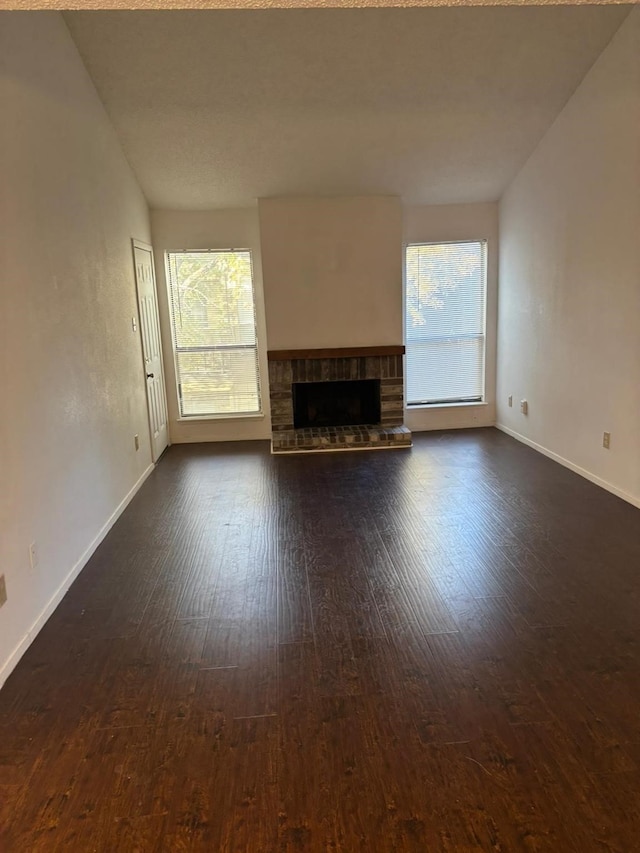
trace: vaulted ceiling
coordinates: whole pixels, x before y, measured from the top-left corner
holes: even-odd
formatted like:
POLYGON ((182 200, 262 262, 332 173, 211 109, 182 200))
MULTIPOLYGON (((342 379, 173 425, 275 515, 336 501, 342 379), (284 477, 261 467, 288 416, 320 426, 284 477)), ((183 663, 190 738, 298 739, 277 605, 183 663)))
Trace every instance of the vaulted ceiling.
POLYGON ((502 193, 628 13, 629 6, 562 6, 540 7, 103 12, 68 12, 64 17, 123 144, 124 149, 152 208, 205 209, 247 205, 261 196, 398 193, 406 202, 436 204, 496 200, 502 193))

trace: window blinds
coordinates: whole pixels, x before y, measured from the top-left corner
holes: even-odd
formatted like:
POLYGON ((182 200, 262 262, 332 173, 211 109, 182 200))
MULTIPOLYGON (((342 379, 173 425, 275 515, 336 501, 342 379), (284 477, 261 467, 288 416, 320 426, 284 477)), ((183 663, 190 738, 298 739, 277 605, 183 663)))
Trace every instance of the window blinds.
POLYGON ((486 241, 411 245, 406 247, 406 389, 408 405, 482 400, 484 392, 486 260, 486 241))
POLYGON ((172 330, 181 417, 258 413, 260 409, 260 402, 254 295, 250 252, 246 250, 168 253, 168 266, 172 330))

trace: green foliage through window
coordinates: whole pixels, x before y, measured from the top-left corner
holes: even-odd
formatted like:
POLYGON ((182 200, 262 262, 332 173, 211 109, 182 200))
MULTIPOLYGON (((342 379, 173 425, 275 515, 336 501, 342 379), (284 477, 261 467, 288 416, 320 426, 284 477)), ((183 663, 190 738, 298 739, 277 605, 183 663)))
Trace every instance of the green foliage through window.
POLYGON ((167 256, 173 340, 181 417, 259 413, 260 401, 254 294, 250 251, 246 250, 229 250, 171 253, 167 256))
POLYGON ((486 241, 410 245, 406 247, 405 267, 406 289, 406 376, 408 405, 473 401, 482 400, 484 391, 486 267, 486 241))

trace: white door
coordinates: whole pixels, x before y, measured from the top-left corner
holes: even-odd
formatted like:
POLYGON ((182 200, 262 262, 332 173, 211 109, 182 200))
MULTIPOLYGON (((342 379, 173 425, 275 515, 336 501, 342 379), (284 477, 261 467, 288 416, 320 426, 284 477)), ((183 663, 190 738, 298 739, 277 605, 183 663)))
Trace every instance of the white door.
POLYGON ((137 240, 132 240, 133 247, 139 314, 149 418, 152 458, 155 463, 168 444, 167 412, 165 387, 162 358, 156 286, 155 280, 152 247, 137 240))

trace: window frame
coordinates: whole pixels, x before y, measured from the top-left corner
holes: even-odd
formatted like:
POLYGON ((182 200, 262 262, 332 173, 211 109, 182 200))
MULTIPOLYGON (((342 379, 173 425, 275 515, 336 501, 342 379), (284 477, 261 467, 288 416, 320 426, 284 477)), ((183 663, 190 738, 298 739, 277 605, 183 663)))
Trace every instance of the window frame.
MULTIPOLYGON (((488 296, 488 257, 490 240, 486 237, 476 237, 445 240, 411 241, 403 244, 403 333, 405 349, 405 409, 411 410, 473 406, 486 406, 487 366, 487 310, 488 296), (472 335, 473 339, 482 338, 482 364, 481 368, 482 386, 480 397, 439 400, 428 402, 409 402, 406 364, 407 354, 410 344, 407 334, 407 249, 416 247, 455 245, 462 244, 478 244, 483 247, 482 281, 483 285, 482 302, 482 333, 478 335, 472 335)), ((437 336, 430 338, 424 338, 425 341, 431 340, 446 339, 441 336, 437 336)), ((464 335, 446 338, 448 340, 463 339, 464 335)))
POLYGON ((168 314, 171 337, 174 372, 174 390, 177 407, 177 422, 191 422, 216 420, 239 420, 264 419, 264 413, 260 361, 260 345, 258 325, 258 306, 257 302, 252 249, 247 247, 230 247, 232 248, 200 249, 189 249, 183 248, 165 251, 165 275, 168 305, 168 314), (255 345, 234 345, 184 348, 177 345, 174 321, 171 266, 171 256, 182 255, 198 255, 228 254, 230 253, 247 253, 249 257, 255 340, 255 345), (249 412, 230 412, 203 414, 183 414, 180 375, 178 358, 179 352, 213 352, 227 350, 254 349, 256 362, 256 388, 258 404, 258 410, 249 412))

